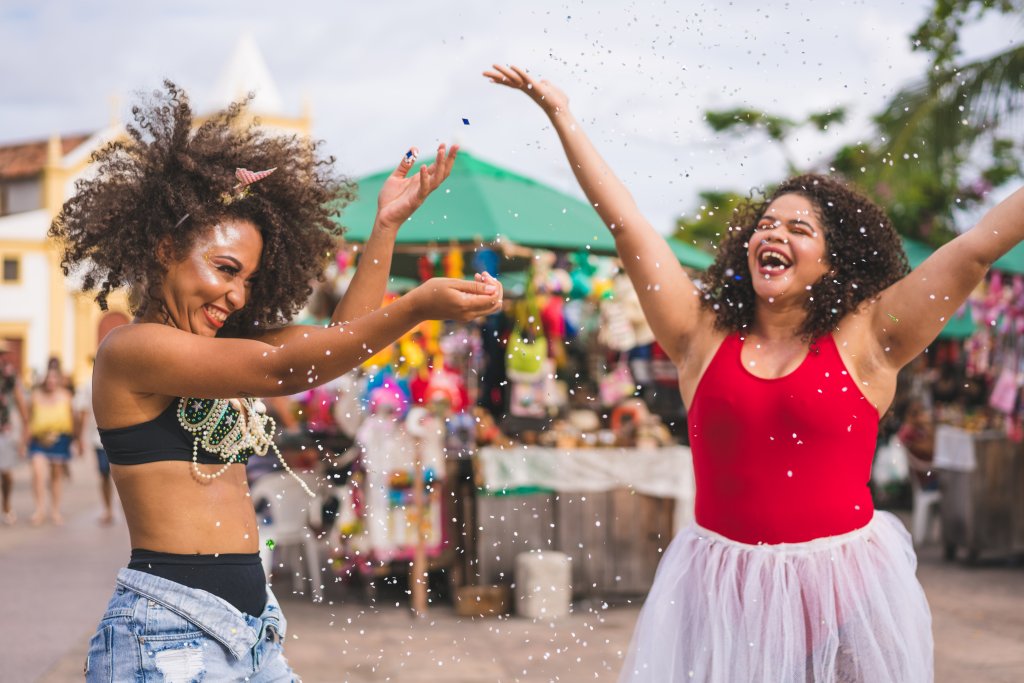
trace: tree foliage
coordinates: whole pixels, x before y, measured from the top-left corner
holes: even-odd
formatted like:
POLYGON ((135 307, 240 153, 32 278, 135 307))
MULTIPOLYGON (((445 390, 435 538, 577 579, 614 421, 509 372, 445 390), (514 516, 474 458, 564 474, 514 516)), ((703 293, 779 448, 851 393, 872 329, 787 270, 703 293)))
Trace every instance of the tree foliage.
POLYGON ((962 63, 961 29, 990 11, 998 11, 1020 21, 1024 0, 936 0, 931 12, 910 36, 915 50, 927 51, 932 57, 928 72, 922 79, 899 90, 874 119, 878 137, 869 145, 851 145, 839 150, 834 159, 834 168, 856 179, 888 209, 900 232, 938 245, 955 235, 957 214, 982 202, 990 191, 1022 175, 1023 145, 1011 135, 1019 130, 1024 102, 1024 43, 982 59, 962 63))
MULTIPOLYGON (((961 30, 992 11, 1019 22, 1024 15, 1024 0, 935 0, 930 12, 910 36, 913 49, 926 52, 932 57, 926 75, 898 91, 873 118, 874 133, 869 140, 843 145, 829 158, 827 166, 857 184, 887 211, 900 233, 938 246, 955 235, 958 214, 983 202, 992 190, 1024 175, 1024 142, 1019 134, 1024 113, 1024 43, 1015 44, 997 54, 967 62, 962 59, 961 30)), ((819 169, 798 168, 787 147, 787 138, 797 129, 810 125, 822 130, 845 119, 846 109, 810 114, 801 121, 752 109, 737 108, 706 113, 706 121, 714 131, 741 134, 761 132, 781 147, 790 174, 819 169)), ((677 235, 700 246, 724 231, 739 195, 732 192, 704 192, 700 194, 701 207, 694 218, 679 218, 677 235)))
POLYGON ((734 210, 745 197, 737 193, 729 191, 720 192, 712 191, 699 192, 699 206, 692 216, 683 215, 677 221, 675 236, 683 242, 711 252, 727 233, 730 219, 734 210))

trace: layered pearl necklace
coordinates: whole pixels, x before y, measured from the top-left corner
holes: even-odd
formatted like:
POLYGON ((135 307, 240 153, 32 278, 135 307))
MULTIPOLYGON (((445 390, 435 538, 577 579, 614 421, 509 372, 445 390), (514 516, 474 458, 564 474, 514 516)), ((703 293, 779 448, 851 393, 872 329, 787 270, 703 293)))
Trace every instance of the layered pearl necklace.
POLYGON ((316 496, 301 478, 287 464, 272 438, 276 428, 276 421, 267 414, 265 405, 259 399, 203 399, 181 397, 178 404, 177 413, 178 421, 185 430, 195 435, 192 451, 192 470, 197 477, 210 481, 222 475, 233 463, 244 463, 250 455, 265 456, 270 448, 274 451, 283 468, 298 482, 310 497, 316 496), (223 460, 225 464, 217 471, 210 475, 199 470, 198 451, 200 447, 223 460))

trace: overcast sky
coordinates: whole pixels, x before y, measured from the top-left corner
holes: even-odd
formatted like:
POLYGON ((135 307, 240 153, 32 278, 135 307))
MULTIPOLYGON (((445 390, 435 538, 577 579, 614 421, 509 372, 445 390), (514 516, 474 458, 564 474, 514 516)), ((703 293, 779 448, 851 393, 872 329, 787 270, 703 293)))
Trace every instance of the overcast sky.
MULTIPOLYGON (((677 215, 694 210, 698 190, 744 188, 779 180, 785 171, 780 152, 757 135, 740 140, 712 133, 701 120, 704 109, 749 106, 795 117, 841 105, 851 108, 850 122, 826 134, 808 133, 794 144, 800 162, 820 160, 841 142, 869 133, 866 118, 902 85, 923 75, 926 58, 911 51, 908 36, 932 3, 917 0, 753 2, 690 2, 686 0, 643 2, 511 0, 507 2, 433 0, 429 2, 179 0, 175 2, 0 0, 0 143, 99 129, 111 121, 111 96, 120 95, 125 110, 134 91, 156 88, 165 76, 187 88, 200 108, 215 97, 216 84, 239 38, 248 32, 257 42, 288 110, 298 115, 304 97, 311 101, 315 136, 323 139, 344 174, 359 176, 394 164, 410 144, 430 151, 439 141, 457 141, 477 155, 580 196, 547 120, 525 96, 490 84, 478 74, 494 62, 521 64, 561 86, 607 159, 632 189, 645 213, 660 230, 668 231, 677 215)), ((996 17, 968 30, 965 42, 969 55, 982 55, 1004 49, 1022 32, 1021 22, 996 17)))

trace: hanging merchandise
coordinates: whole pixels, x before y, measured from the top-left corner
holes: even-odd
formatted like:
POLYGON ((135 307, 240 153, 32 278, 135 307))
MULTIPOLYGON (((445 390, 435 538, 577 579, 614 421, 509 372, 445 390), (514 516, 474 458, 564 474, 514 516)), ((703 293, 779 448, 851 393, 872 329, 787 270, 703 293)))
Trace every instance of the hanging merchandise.
POLYGON ((517 307, 515 323, 506 348, 506 366, 508 377, 516 382, 531 383, 542 380, 544 371, 544 361, 548 356, 548 347, 540 322, 540 314, 534 284, 534 278, 530 276, 524 298, 517 307))
POLYGON ((571 266, 569 270, 572 285, 568 295, 572 299, 583 299, 589 296, 593 289, 592 279, 595 272, 595 267, 592 262, 590 254, 584 251, 575 253, 570 256, 570 262, 571 266))
POLYGON ((1016 362, 1013 368, 1009 365, 1003 367, 996 381, 989 399, 989 405, 1007 416, 1012 415, 1015 409, 1019 390, 1016 367, 1016 362))
POLYGON ((467 394, 465 386, 458 374, 444 369, 442 359, 437 359, 426 386, 424 394, 424 403, 428 405, 440 403, 446 403, 445 413, 458 413, 464 410, 467 404, 467 394))
POLYGON ((601 344, 614 351, 627 351, 637 345, 637 340, 625 306, 613 296, 602 299, 600 306, 600 326, 598 330, 598 339, 601 344))
POLYGON ((487 247, 480 247, 475 251, 472 261, 472 267, 475 272, 488 273, 494 277, 498 277, 499 271, 500 258, 497 252, 487 247))
POLYGON ((427 359, 426 353, 420 342, 421 335, 414 330, 401 338, 398 342, 398 354, 396 359, 398 363, 398 373, 404 376, 412 375, 425 366, 427 359))
POLYGON ((645 346, 651 344, 654 340, 654 335, 644 316, 639 298, 632 283, 625 274, 620 274, 614 279, 615 297, 624 307, 626 316, 633 329, 633 335, 636 341, 634 346, 645 346))
POLYGON ((457 279, 464 279, 464 258, 462 250, 457 246, 452 246, 444 257, 443 264, 445 277, 457 279))
POLYGON ((651 364, 651 368, 653 381, 660 386, 673 387, 678 386, 678 370, 661 345, 656 342, 652 345, 651 364))
POLYGON ((343 434, 353 439, 365 416, 365 412, 360 397, 363 392, 361 374, 357 370, 340 376, 337 381, 337 398, 332 409, 332 414, 335 423, 343 434))
POLYGON ((623 354, 614 368, 599 381, 599 397, 603 407, 613 407, 623 400, 634 395, 636 391, 636 384, 629 369, 627 357, 623 354))
POLYGON ((368 405, 371 416, 383 413, 400 419, 407 412, 410 402, 409 395, 398 383, 388 379, 381 385, 370 390, 368 397, 368 405))
POLYGON ((545 388, 547 383, 542 378, 536 381, 527 382, 521 381, 512 381, 509 403, 509 414, 515 417, 540 418, 547 416, 546 395, 545 388))
POLYGON ((549 355, 555 359, 556 366, 560 369, 565 367, 566 359, 565 341, 566 337, 566 325, 564 313, 564 300, 560 295, 551 294, 544 303, 539 315, 549 343, 549 355))
POLYGON ((441 259, 440 255, 435 249, 431 249, 417 260, 418 275, 421 282, 424 282, 434 277, 442 276, 443 272, 441 265, 441 259))

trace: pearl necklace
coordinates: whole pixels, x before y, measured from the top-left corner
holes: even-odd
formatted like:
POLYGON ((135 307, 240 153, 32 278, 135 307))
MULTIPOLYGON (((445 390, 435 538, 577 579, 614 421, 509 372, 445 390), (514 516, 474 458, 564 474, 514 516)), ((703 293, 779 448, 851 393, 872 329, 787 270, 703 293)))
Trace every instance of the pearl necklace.
POLYGON ((257 399, 203 399, 181 397, 178 404, 177 419, 185 430, 195 435, 192 451, 192 472, 199 478, 210 481, 224 474, 231 464, 245 462, 250 455, 265 456, 270 448, 274 451, 283 468, 296 480, 310 497, 316 497, 308 486, 287 464, 272 438, 276 428, 276 421, 267 414, 265 404, 257 399), (201 446, 206 451, 219 457, 226 462, 219 470, 211 474, 203 473, 198 466, 198 451, 201 446))

